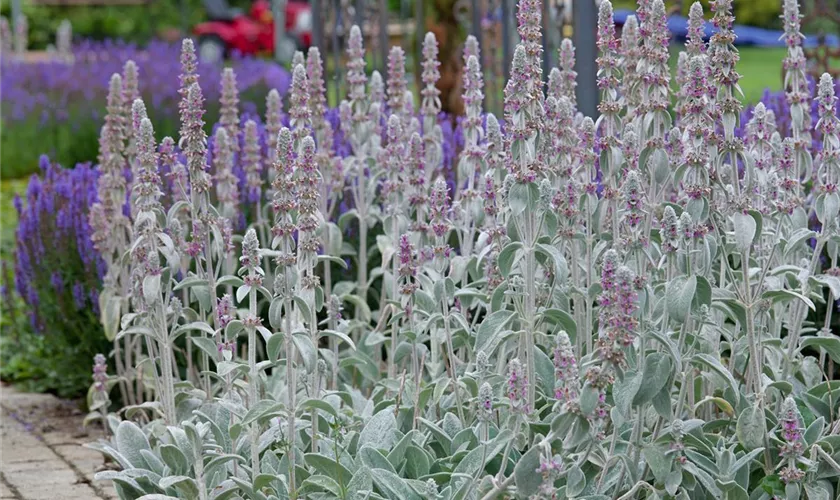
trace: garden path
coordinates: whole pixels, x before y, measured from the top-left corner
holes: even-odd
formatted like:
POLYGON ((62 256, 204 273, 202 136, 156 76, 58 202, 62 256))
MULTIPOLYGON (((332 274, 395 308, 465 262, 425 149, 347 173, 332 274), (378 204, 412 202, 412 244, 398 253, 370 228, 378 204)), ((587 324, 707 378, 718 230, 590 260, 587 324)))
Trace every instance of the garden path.
POLYGON ((83 415, 74 404, 62 401, 51 395, 22 393, 5 384, 0 390, 0 486, 0 500, 111 500, 116 498, 113 487, 105 482, 93 482, 93 474, 105 464, 102 455, 96 451, 84 448, 83 444, 95 440, 94 429, 87 431, 82 426, 83 415))

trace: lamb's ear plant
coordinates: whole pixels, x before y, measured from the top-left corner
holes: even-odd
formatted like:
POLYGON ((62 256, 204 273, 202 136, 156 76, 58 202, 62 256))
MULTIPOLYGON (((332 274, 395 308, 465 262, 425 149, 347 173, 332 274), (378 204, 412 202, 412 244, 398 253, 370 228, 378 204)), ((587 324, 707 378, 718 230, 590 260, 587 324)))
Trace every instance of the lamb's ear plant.
POLYGON ((759 104, 743 127, 731 0, 712 2, 716 31, 706 46, 701 6, 690 7, 688 39, 672 89, 663 0, 644 0, 617 37, 610 1, 600 2, 598 27, 600 116, 595 122, 575 109, 574 46, 564 39, 557 68, 542 68, 541 1, 519 2, 519 39, 505 91, 504 123, 483 111, 481 50, 474 38, 465 43, 464 140, 452 185, 443 166, 436 39, 425 36, 418 113, 407 89, 404 51, 391 50, 387 78, 366 71, 361 29, 353 27, 348 36, 348 94, 340 104, 335 129, 327 115, 321 55, 315 48, 295 58, 286 128, 279 93, 267 94, 265 124, 239 117, 234 73, 222 76, 222 119, 209 144, 192 42, 184 41, 180 138, 157 142, 141 101, 132 101, 131 69, 111 79, 101 143, 99 201, 92 210, 95 241, 107 264, 102 317, 114 346, 115 377, 105 377, 106 358, 96 359, 91 421, 101 421, 107 431, 95 447, 120 468, 97 475, 113 481, 120 498, 397 499, 489 500, 495 498, 825 499, 837 496, 840 461, 834 364, 840 361, 834 304, 839 295, 840 132, 834 82, 825 74, 816 85, 813 128, 809 120, 796 2, 785 2, 791 133, 776 125, 782 117, 759 104), (351 148, 340 158, 333 147, 340 132, 351 148), (117 392, 126 406, 114 414, 117 392))

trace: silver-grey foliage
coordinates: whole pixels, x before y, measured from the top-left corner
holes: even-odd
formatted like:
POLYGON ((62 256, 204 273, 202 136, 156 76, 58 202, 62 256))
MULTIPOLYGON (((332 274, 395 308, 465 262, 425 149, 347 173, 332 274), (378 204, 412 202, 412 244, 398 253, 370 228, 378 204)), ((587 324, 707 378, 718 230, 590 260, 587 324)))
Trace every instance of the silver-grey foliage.
POLYGON ((191 43, 184 43, 180 158, 171 138, 156 149, 151 123, 137 103, 133 128, 115 76, 101 146, 101 195, 92 217, 109 269, 101 306, 107 333, 113 338, 117 378, 104 380, 104 359, 97 359, 94 417, 106 423, 108 438, 94 444, 121 469, 98 474, 114 483, 121 498, 377 499, 610 498, 830 499, 837 495, 840 453, 835 363, 840 362, 840 338, 831 330, 834 301, 839 297, 840 130, 833 82, 826 74, 817 85, 817 117, 809 116, 796 0, 784 2, 792 137, 781 137, 773 114, 759 105, 742 138, 735 133, 741 108, 730 0, 714 0, 716 32, 707 46, 702 39, 702 7, 691 7, 688 47, 672 90, 668 64, 666 15, 662 0, 644 0, 618 43, 609 0, 599 3, 600 118, 579 117, 574 99, 574 46, 562 43, 561 69, 548 72, 548 96, 541 81, 541 0, 521 0, 519 38, 505 94, 504 127, 490 114, 482 124, 483 76, 474 39, 466 47, 464 144, 453 190, 442 175, 436 40, 426 35, 419 117, 406 89, 404 52, 392 50, 387 79, 367 75, 360 29, 353 27, 348 40, 348 97, 339 106, 341 129, 352 148, 349 158, 332 157, 320 54, 296 57, 290 101, 291 128, 280 126, 279 96, 269 94, 270 153, 262 153, 253 120, 240 131, 234 74, 225 73, 225 121, 215 134, 212 178, 191 43), (241 134, 253 217, 244 235, 234 234, 244 202, 230 167, 241 134), (127 163, 134 173, 130 222, 118 208, 127 188, 117 174, 127 163), (166 165, 180 193, 166 207, 161 201, 159 165, 166 165), (108 415, 112 384, 128 406, 108 415), (352 208, 336 218, 342 199, 352 208))

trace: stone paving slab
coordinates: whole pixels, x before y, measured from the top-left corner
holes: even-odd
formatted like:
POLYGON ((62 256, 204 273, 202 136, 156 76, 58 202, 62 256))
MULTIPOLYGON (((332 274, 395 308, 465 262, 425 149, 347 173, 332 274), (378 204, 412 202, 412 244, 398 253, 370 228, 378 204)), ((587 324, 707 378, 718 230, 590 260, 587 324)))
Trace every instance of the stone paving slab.
POLYGON ((93 482, 93 475, 105 464, 101 453, 83 447, 83 444, 95 441, 96 437, 87 432, 81 424, 83 417, 75 407, 50 395, 21 393, 8 386, 0 388, 0 500, 111 500, 117 498, 112 485, 107 482, 93 482))

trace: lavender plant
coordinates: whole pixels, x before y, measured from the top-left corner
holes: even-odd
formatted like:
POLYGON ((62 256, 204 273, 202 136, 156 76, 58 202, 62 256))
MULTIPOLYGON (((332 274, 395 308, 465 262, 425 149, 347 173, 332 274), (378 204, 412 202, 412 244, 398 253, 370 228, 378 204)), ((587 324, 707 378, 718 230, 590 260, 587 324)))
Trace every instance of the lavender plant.
POLYGON ((519 36, 505 95, 504 129, 492 114, 481 120, 482 76, 476 43, 467 44, 463 149, 456 183, 445 179, 437 146, 435 36, 425 36, 424 91, 418 119, 405 89, 404 52, 392 49, 387 82, 375 73, 368 79, 360 29, 353 27, 348 42, 348 91, 334 129, 325 112, 320 54, 297 57, 286 128, 276 94, 269 96, 264 138, 256 118, 238 118, 235 81, 225 74, 226 113, 208 145, 202 88, 187 43, 182 77, 181 136, 158 143, 139 103, 129 121, 122 99, 123 79, 115 78, 103 135, 97 228, 124 231, 125 241, 101 239, 110 297, 119 297, 114 348, 116 375, 136 401, 103 419, 110 436, 93 445, 120 466, 98 477, 113 480, 121 498, 391 498, 418 499, 566 498, 833 498, 839 478, 834 364, 840 361, 840 339, 831 330, 840 283, 837 269, 840 143, 834 82, 826 74, 817 85, 814 143, 802 140, 804 120, 782 134, 776 112, 758 106, 742 125, 730 1, 712 3, 717 30, 708 47, 692 35, 677 83, 678 122, 672 124, 664 3, 654 0, 640 4, 637 30, 616 38, 610 1, 601 1, 599 19, 601 118, 575 117, 570 44, 563 44, 562 70, 548 71, 548 96, 542 78, 540 0, 519 2, 519 36), (351 150, 344 159, 328 146, 331 133, 342 133, 351 150), (129 194, 116 173, 129 165, 137 172, 129 194), (229 220, 246 205, 255 214, 239 226, 229 220), (180 193, 176 198, 160 175, 165 168, 180 193))

